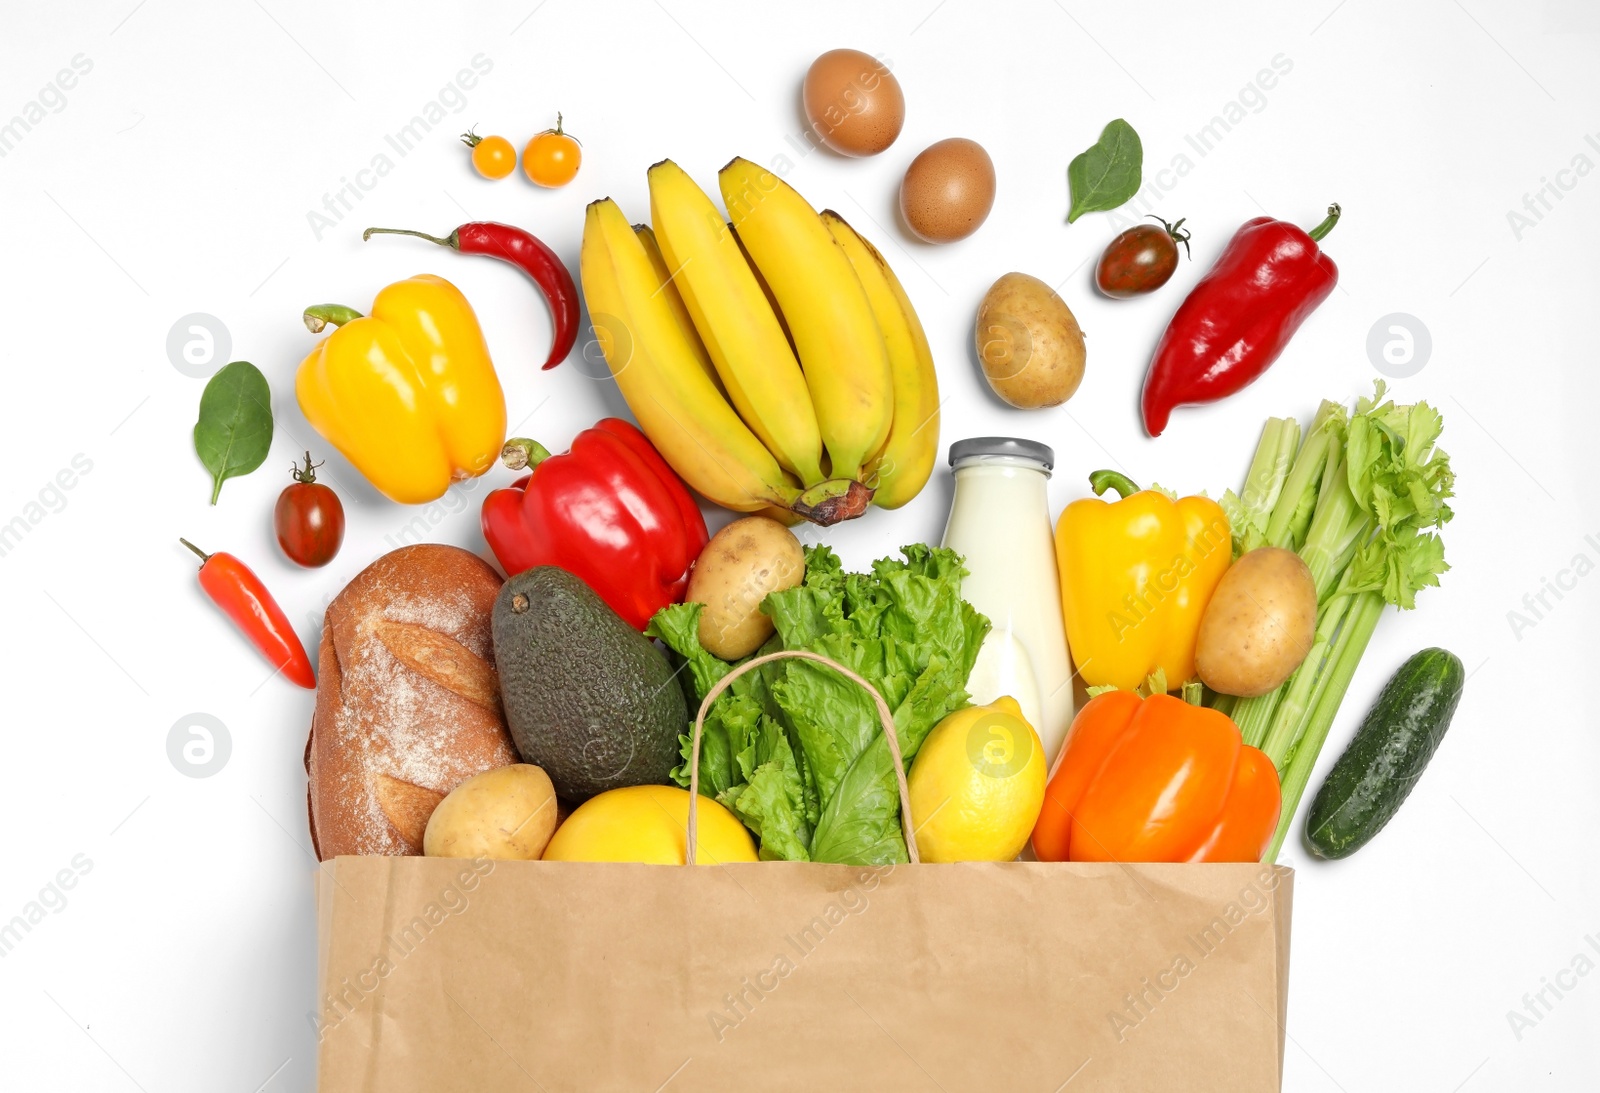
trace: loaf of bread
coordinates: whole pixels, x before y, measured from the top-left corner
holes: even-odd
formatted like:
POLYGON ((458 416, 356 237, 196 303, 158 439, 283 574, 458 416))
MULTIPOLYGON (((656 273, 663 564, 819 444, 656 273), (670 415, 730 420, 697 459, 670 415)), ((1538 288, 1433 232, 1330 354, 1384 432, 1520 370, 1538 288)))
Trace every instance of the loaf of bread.
POLYGON ((305 758, 312 841, 320 861, 342 855, 420 855, 427 820, 440 800, 468 777, 519 761, 501 713, 498 683, 492 656, 491 611, 502 581, 490 566, 466 549, 422 543, 394 550, 365 569, 334 599, 327 612, 319 652, 319 686, 305 758))

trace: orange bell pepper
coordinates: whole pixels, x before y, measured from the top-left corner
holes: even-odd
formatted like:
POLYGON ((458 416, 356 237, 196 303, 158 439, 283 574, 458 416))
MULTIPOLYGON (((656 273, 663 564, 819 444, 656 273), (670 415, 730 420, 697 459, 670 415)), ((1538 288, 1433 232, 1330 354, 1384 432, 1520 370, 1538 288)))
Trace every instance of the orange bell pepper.
POLYGON ((1243 744, 1238 728, 1225 714, 1160 693, 1144 699, 1134 692, 1114 689, 1095 696, 1076 715, 1050 781, 1031 842, 1039 860, 1146 862, 1259 861, 1275 831, 1281 807, 1277 771, 1261 750, 1243 744))

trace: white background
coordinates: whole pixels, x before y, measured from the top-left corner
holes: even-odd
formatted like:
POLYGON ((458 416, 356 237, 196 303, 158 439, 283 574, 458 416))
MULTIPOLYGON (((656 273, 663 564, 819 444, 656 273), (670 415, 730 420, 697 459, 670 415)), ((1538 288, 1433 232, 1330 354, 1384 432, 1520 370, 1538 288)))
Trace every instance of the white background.
MULTIPOLYGON (((1083 494, 1087 472, 1106 463, 1188 493, 1239 484, 1263 420, 1371 390, 1367 332, 1380 316, 1404 311, 1432 331, 1432 359, 1395 393, 1441 407, 1460 492, 1446 538, 1452 570, 1412 614, 1385 616, 1324 752, 1324 771, 1389 673, 1418 647, 1447 645, 1472 673, 1454 728, 1399 817, 1367 850, 1336 866, 1308 860, 1295 839, 1282 857, 1297 874, 1287 1090, 1583 1090, 1596 1086, 1600 974, 1591 974, 1520 1038, 1507 1018, 1600 934, 1593 833, 1600 820, 1592 672, 1600 578, 1586 576, 1518 634, 1507 617, 1582 554, 1600 562, 1600 506, 1593 483, 1598 178, 1586 176, 1518 233, 1507 215, 1580 154, 1597 165, 1600 16, 1585 0, 1193 5, 934 1, 907 4, 495 3, 446 17, 438 5, 126 0, 114 4, 8 5, 0 47, 0 120, 20 111, 79 53, 93 68, 0 161, 0 294, 6 319, 0 524, 20 514, 79 453, 93 464, 0 562, 7 690, 0 921, 20 912, 79 853, 93 863, 66 900, 0 960, 0 1085, 83 1090, 309 1090, 313 1085, 314 924, 302 754, 313 697, 276 679, 201 595, 178 535, 243 556, 269 583, 314 650, 322 605, 412 520, 333 458, 325 476, 344 495, 351 530, 341 555, 324 571, 297 571, 275 549, 269 510, 302 446, 326 455, 290 395, 293 368, 314 342, 298 322, 304 305, 331 300, 362 307, 391 279, 436 271, 463 287, 483 320, 517 427, 555 450, 621 400, 573 361, 541 374, 550 323, 534 290, 512 269, 402 240, 359 242, 371 223, 445 232, 466 219, 506 219, 540 233, 576 271, 583 205, 607 193, 644 219, 646 166, 669 154, 706 185, 732 155, 793 161, 788 179, 818 207, 834 206, 882 247, 918 305, 939 359, 946 441, 992 432, 1038 438, 1056 447, 1055 508, 1083 494), (1267 377, 1224 405, 1178 412, 1164 438, 1145 439, 1134 408, 1148 354, 1171 311, 1241 222, 1264 211, 1308 226, 1336 199, 1346 216, 1326 243, 1342 281, 1267 377), (1150 207, 1193 228, 1195 258, 1155 297, 1114 303, 1093 294, 1087 263, 1115 232, 1106 213, 1066 226, 1066 163, 1118 115, 1142 133, 1148 178, 1183 152, 1193 163, 1150 207), (1089 335, 1088 378, 1062 410, 1015 412, 988 395, 968 349, 974 306, 992 279, 1015 268, 1057 284, 1089 335), (189 440, 202 383, 169 363, 167 331, 191 311, 215 315, 272 383, 279 430, 266 466, 225 486, 216 509, 189 440), (909 120, 896 146, 869 162, 797 152, 799 80, 814 54, 843 44, 886 55, 905 88, 909 120), (893 213, 897 178, 920 147, 953 134, 979 139, 998 166, 999 200, 977 236, 943 249, 911 243, 893 213), (585 145, 581 176, 561 192, 476 178, 455 135, 472 124, 520 143, 560 111, 585 145), (214 777, 188 778, 167 757, 168 729, 196 710, 226 723, 233 752, 214 777), (405 158, 384 143, 480 53, 494 67, 405 158), (1206 156, 1186 142, 1281 53, 1293 67, 1206 156), (394 167, 320 240, 307 215, 382 152, 394 167)), ((851 566, 941 532, 951 489, 944 466, 915 503, 826 533, 851 566)), ((442 502, 431 537, 480 550, 479 484, 442 502)))

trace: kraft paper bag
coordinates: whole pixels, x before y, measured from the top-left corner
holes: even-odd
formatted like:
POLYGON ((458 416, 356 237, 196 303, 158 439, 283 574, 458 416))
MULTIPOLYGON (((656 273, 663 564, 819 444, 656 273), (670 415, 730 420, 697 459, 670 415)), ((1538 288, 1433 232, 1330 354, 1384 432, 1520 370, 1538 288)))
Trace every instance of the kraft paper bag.
POLYGON ((336 1093, 641 1091, 964 1091, 1265 1093, 1280 1088, 1286 1010, 1292 870, 1255 864, 1139 865, 1008 862, 864 867, 777 862, 675 866, 373 857, 331 860, 319 872, 319 1089, 336 1093))

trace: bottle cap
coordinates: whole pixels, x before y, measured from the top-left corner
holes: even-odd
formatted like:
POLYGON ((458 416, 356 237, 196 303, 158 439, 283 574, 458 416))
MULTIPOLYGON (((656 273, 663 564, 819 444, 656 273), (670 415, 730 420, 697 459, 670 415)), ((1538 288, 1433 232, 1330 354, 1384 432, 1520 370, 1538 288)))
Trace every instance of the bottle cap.
POLYGON ((975 459, 986 457, 1007 457, 1030 461, 1039 464, 1047 473, 1053 468, 1054 454, 1050 447, 1037 441, 1011 437, 978 437, 957 441, 950 446, 949 462, 953 469, 975 459))

